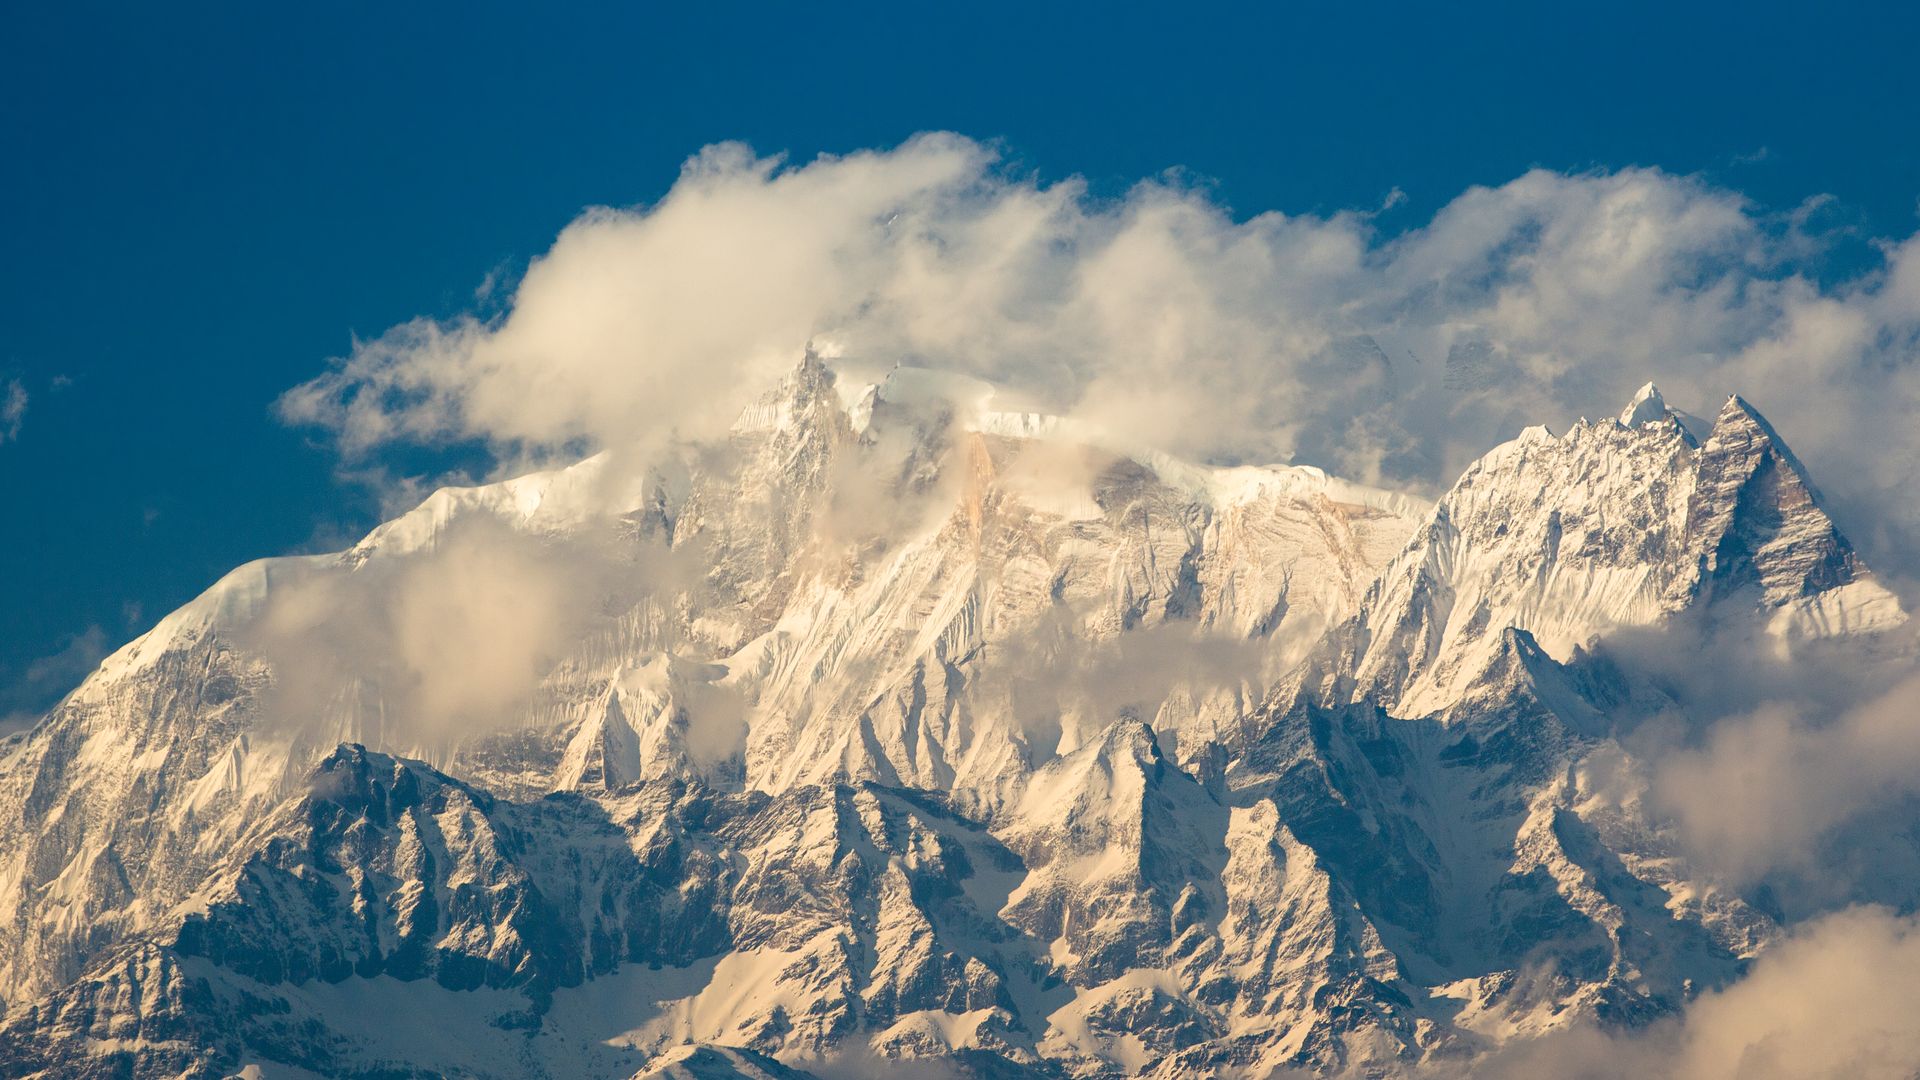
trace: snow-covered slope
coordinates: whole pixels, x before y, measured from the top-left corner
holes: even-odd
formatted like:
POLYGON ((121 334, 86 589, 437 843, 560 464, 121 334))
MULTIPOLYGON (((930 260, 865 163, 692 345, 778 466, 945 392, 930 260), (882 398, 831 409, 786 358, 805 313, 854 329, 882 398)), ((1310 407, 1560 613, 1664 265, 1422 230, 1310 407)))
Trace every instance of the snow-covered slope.
POLYGON ((352 1075, 785 1076, 933 1056, 975 1075, 1267 1073, 1276 1067, 1406 1069, 1589 1017, 1636 1024, 1728 979, 1776 933, 1762 910, 1701 880, 1664 848, 1663 822, 1597 800, 1579 763, 1604 744, 1633 676, 1586 662, 1609 633, 1693 614, 1752 622, 1783 648, 1895 627, 1906 617, 1838 532, 1801 465, 1757 412, 1732 398, 1702 440, 1648 386, 1616 420, 1525 433, 1477 462, 1438 503, 1349 484, 1307 467, 1213 468, 1182 462, 1065 418, 995 410, 991 387, 902 368, 875 385, 847 386, 811 354, 717 445, 689 446, 639 469, 616 454, 486 487, 442 491, 343 553, 244 566, 112 657, 33 731, 0 749, 0 1066, 10 1073, 352 1075), (495 639, 534 638, 526 687, 497 678, 521 659, 495 639), (487 692, 437 690, 426 661, 448 664, 487 692), (488 622, 459 601, 498 593, 509 618, 488 622), (390 1021, 400 1007, 431 1018, 424 1031, 390 1021))
POLYGON ((1615 421, 1579 422, 1562 437, 1534 427, 1476 462, 1443 498, 1362 604, 1363 615, 1337 639, 1347 654, 1325 670, 1343 677, 1350 698, 1379 701, 1400 716, 1430 716, 1458 699, 1496 657, 1508 628, 1525 629, 1549 655, 1564 661, 1612 629, 1655 625, 1688 608, 1715 603, 1767 612, 1770 631, 1784 641, 1884 630, 1905 620, 1896 598, 1871 577, 1826 513, 1803 468, 1760 416, 1738 397, 1730 397, 1701 446, 1649 383, 1615 421))

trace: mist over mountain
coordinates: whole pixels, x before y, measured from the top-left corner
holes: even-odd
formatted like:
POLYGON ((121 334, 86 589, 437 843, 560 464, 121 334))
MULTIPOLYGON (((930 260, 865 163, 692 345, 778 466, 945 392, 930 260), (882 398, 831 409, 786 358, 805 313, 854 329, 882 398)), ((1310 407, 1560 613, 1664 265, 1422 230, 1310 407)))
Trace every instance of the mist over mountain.
MULTIPOLYGON (((0 1066, 19 1075, 867 1076, 906 1068, 934 1076, 1907 1075, 1920 1063, 1920 1035, 1904 1015, 1915 968, 1916 656, 1913 623, 1756 397, 1668 402, 1648 384, 1614 415, 1490 443, 1438 487, 1343 480, 1315 466, 1222 464, 1205 429, 1165 443, 1097 385, 1060 414, 973 368, 932 369, 835 337, 711 375, 755 388, 658 403, 686 424, 632 431, 535 424, 547 404, 509 378, 511 318, 451 351, 428 327, 354 358, 290 402, 371 441, 406 425, 457 424, 524 455, 586 436, 601 450, 571 464, 436 493, 342 552, 248 563, 109 657, 50 714, 0 747, 0 1066), (378 396, 431 355, 471 381, 457 396, 378 396)), ((746 164, 717 157, 689 174, 726 179, 746 164)))

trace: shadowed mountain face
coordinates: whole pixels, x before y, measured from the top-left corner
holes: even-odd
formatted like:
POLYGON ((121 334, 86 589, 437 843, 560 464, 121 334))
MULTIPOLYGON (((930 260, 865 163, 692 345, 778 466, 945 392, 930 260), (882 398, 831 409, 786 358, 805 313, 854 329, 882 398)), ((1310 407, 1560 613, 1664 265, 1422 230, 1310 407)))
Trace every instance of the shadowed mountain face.
POLYGON ((963 1075, 1185 1075, 1458 1067, 1509 1041, 1579 1024, 1642 1026, 1733 980, 1782 933, 1773 905, 1692 867, 1656 811, 1606 794, 1596 762, 1631 773, 1622 724, 1676 704, 1651 677, 1606 653, 1608 635, 1690 622, 1749 631, 1781 655, 1869 639, 1906 619, 1829 519, 1806 471, 1762 418, 1736 397, 1700 439, 1648 388, 1617 418, 1495 447, 1434 504, 1289 467, 1216 469, 1182 463, 1059 418, 991 411, 980 387, 903 368, 878 386, 848 387, 811 356, 716 444, 636 465, 612 454, 488 487, 443 491, 342 554, 250 563, 116 654, 38 726, 0 749, 0 1064, 8 1074, 349 1076, 792 1077, 932 1059, 963 1075))

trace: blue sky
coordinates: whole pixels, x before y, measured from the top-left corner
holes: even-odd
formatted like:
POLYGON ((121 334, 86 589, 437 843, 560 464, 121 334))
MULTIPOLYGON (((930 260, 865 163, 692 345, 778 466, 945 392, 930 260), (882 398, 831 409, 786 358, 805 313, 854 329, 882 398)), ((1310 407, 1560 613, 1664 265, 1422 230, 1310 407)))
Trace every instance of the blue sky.
MULTIPOLYGON (((1596 6, 1577 13, 1526 7, 993 5, 623 7, 527 12, 487 6, 339 5, 321 9, 12 6, 0 39, 0 212, 7 257, 0 266, 0 560, 0 714, 48 705, 99 651, 124 641, 250 557, 339 546, 376 520, 377 495, 338 477, 341 461, 322 433, 281 423, 271 403, 365 339, 414 316, 457 316, 490 273, 514 277, 583 207, 653 202, 701 146, 731 138, 805 162, 820 153, 893 146, 919 130, 950 130, 988 141, 1047 182, 1081 174, 1096 195, 1118 196, 1139 179, 1180 167, 1236 215, 1378 209, 1397 188, 1405 198, 1373 221, 1382 234, 1419 227, 1472 184, 1503 184, 1535 166, 1570 172, 1644 165, 1692 176, 1782 214, 1822 193, 1828 242, 1801 271, 1840 280, 1874 263, 1870 238, 1912 235, 1920 178, 1920 86, 1910 52, 1920 20, 1904 6, 1596 6)), ((398 447, 381 462, 405 471, 418 450, 398 447)))

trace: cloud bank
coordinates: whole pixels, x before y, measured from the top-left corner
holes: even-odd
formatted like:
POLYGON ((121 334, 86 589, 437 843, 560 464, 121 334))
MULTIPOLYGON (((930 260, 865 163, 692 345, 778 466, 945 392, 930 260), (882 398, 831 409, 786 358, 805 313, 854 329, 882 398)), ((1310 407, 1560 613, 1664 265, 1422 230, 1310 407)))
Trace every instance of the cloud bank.
POLYGON ((1051 409, 1072 410, 1180 454, 1218 461, 1302 461, 1363 481, 1430 491, 1521 425, 1609 414, 1645 379, 1658 379, 1674 403, 1710 414, 1735 390, 1763 408, 1824 480, 1861 546, 1885 565, 1920 529, 1920 501, 1893 498, 1919 464, 1920 237, 1882 242, 1880 264, 1835 285, 1820 281, 1834 237, 1815 228, 1820 203, 1774 214, 1706 181, 1645 168, 1571 175, 1535 170, 1501 186, 1466 190, 1421 226, 1390 236, 1373 213, 1238 215, 1181 178, 1145 179, 1119 199, 1094 198, 1080 179, 1047 182, 1004 161, 992 147, 952 134, 929 134, 897 146, 795 164, 729 143, 703 149, 655 205, 584 212, 525 273, 501 316, 410 322, 368 342, 280 401, 286 419, 331 428, 349 456, 395 442, 479 441, 512 462, 717 432, 812 339, 875 364, 901 361, 977 374, 1051 409))
POLYGON ((1715 868, 1736 882, 1747 883, 1775 869, 1824 872, 1821 841, 1833 830, 1869 810, 1920 793, 1920 726, 1915 723, 1914 702, 1920 702, 1920 678, 1915 676, 1870 701, 1830 719, 1782 704, 1769 704, 1756 711, 1715 725, 1705 745, 1672 753, 1659 763, 1654 793, 1656 803, 1678 822, 1687 849, 1704 865, 1715 868))
POLYGON ((1609 717, 1616 737, 1582 762, 1579 779, 1584 791, 1615 808, 1639 807, 1675 828, 1671 839, 1695 872, 1747 896, 1764 888, 1771 906, 1793 921, 1867 899, 1907 906, 1920 886, 1920 850, 1913 824, 1920 802, 1920 729, 1913 704, 1920 699, 1920 629, 1911 625, 1867 639, 1855 639, 1785 652, 1751 625, 1684 616, 1658 627, 1613 632, 1597 648, 1632 673, 1654 697, 1623 704, 1609 717))
POLYGON ((1507 1080, 1549 1076, 1572 1080, 1819 1080, 1903 1080, 1920 1071, 1920 1027, 1912 1022, 1911 1003, 1920 991, 1920 924, 1882 908, 1866 907, 1845 910, 1812 923, 1763 955, 1742 981, 1693 1001, 1681 1018, 1633 1034, 1610 1034, 1585 1026, 1507 1048, 1474 1065, 1472 1075, 1507 1080))

